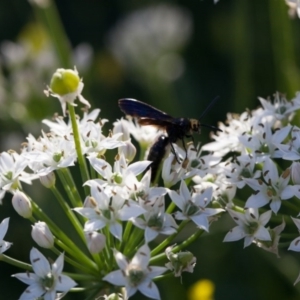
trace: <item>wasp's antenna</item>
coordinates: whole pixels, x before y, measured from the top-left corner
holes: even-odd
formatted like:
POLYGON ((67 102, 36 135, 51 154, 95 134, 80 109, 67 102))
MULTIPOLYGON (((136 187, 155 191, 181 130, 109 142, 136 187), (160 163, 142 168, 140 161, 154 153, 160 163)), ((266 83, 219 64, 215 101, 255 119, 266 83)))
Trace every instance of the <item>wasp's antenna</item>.
MULTIPOLYGON (((206 108, 202 113, 199 119, 200 120, 206 115, 216 102, 217 101, 220 99, 220 96, 216 96, 209 104, 206 108)), ((202 124, 200 125, 202 126, 209 127, 209 126, 202 124)))
POLYGON ((215 126, 210 125, 201 123, 201 127, 205 127, 218 131, 222 132, 222 130, 215 126))

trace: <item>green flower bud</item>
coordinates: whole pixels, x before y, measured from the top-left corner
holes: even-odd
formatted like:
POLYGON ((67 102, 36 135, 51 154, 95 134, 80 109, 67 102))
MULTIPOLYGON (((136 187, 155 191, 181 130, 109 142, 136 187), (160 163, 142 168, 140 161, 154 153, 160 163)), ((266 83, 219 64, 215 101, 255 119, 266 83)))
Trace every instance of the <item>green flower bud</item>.
POLYGON ((80 81, 80 79, 76 70, 66 69, 57 69, 55 73, 53 75, 50 84, 50 88, 52 92, 61 96, 72 93, 76 92, 78 88, 80 81))

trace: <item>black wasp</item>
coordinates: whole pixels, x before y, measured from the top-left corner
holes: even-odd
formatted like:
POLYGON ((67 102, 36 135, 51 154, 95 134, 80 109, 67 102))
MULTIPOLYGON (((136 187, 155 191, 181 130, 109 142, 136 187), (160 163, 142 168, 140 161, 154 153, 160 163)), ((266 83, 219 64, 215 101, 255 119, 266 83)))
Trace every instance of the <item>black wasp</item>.
MULTIPOLYGON (((150 105, 134 99, 125 98, 119 100, 119 108, 127 115, 137 117, 140 125, 151 125, 159 127, 167 132, 167 136, 163 135, 157 140, 150 150, 148 159, 153 161, 157 160, 159 165, 164 156, 166 147, 169 143, 172 151, 176 157, 177 161, 179 161, 174 148, 173 143, 175 143, 179 140, 181 141, 187 157, 187 151, 184 139, 186 137, 191 137, 194 143, 193 133, 201 133, 201 127, 207 127, 221 131, 221 130, 213 126, 200 123, 200 121, 196 119, 182 118, 175 118, 158 109, 157 109, 150 105)), ((209 105, 201 115, 200 119, 206 114, 218 98, 217 96, 209 105)))

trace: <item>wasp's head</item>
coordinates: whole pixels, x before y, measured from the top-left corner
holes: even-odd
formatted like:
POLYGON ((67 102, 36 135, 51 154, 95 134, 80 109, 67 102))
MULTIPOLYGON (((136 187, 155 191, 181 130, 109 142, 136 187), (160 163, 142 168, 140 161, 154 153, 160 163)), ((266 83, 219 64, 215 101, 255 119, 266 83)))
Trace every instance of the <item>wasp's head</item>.
POLYGON ((194 119, 190 119, 191 131, 193 132, 200 133, 201 131, 201 125, 199 121, 200 120, 194 119))

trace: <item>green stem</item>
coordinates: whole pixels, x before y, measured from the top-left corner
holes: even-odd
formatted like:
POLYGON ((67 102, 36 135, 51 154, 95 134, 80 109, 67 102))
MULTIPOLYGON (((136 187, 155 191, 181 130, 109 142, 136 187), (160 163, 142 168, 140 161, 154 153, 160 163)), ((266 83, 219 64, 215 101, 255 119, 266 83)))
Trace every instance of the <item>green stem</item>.
POLYGON ((72 224, 78 234, 83 242, 84 245, 86 245, 86 240, 84 235, 82 226, 81 224, 69 206, 64 200, 62 196, 55 186, 51 188, 51 190, 57 199, 64 212, 72 224))
POLYGON ((34 10, 38 20, 42 23, 44 27, 47 31, 52 41, 53 47, 56 52, 61 67, 69 68, 73 66, 71 62, 71 48, 66 35, 56 7, 54 1, 48 0, 47 5, 43 5, 33 4, 34 10))
POLYGON ((190 220, 185 220, 183 221, 182 221, 177 230, 177 232, 171 235, 167 238, 154 249, 151 252, 151 256, 154 256, 162 250, 166 248, 179 233, 189 221, 190 220))
POLYGON ((72 176, 70 173, 69 169, 65 168, 63 169, 61 169, 57 170, 57 173, 67 194, 69 199, 70 199, 71 203, 74 208, 77 207, 82 207, 82 200, 72 176))
MULTIPOLYGON (((65 255, 64 256, 64 260, 71 265, 87 274, 91 273, 91 271, 90 269, 85 267, 86 266, 72 259, 65 255)), ((67 250, 64 244, 60 241, 56 239, 55 238, 55 243, 63 249, 67 251, 67 250)), ((59 250, 53 247, 54 248, 51 248, 52 251, 59 256, 61 253, 59 250)), ((97 273, 95 272, 92 273, 95 275, 97 275, 97 273)), ((93 278, 95 278, 94 275, 93 278)))
MULTIPOLYGON (((77 154, 77 158, 80 170, 83 183, 84 183, 89 180, 89 175, 87 166, 85 158, 82 153, 82 151, 80 143, 80 136, 76 117, 75 113, 75 109, 74 106, 68 104, 69 115, 71 119, 74 141, 77 154)), ((89 195, 89 188, 88 186, 84 186, 86 196, 89 195)))
POLYGON ((98 272, 98 268, 96 264, 80 250, 74 242, 49 218, 42 210, 37 204, 32 201, 31 201, 34 214, 38 217, 38 219, 42 220, 47 223, 53 234, 57 237, 62 241, 62 245, 65 245, 69 249, 68 253, 75 257, 79 260, 79 259, 90 268, 95 271, 98 272))
POLYGON ((176 206, 174 202, 171 202, 168 207, 166 211, 166 213, 171 214, 176 207, 176 206))
MULTIPOLYGON (((172 248, 172 252, 175 253, 176 253, 183 249, 187 247, 199 238, 204 232, 204 230, 200 229, 197 231, 186 240, 179 245, 172 248)), ((164 253, 162 253, 158 255, 151 258, 150 260, 150 264, 155 264, 161 260, 164 259, 166 259, 166 254, 164 253)))
POLYGON ((2 261, 9 264, 28 271, 32 271, 33 270, 31 265, 12 258, 6 255, 2 254, 0 254, 0 261, 2 261))

